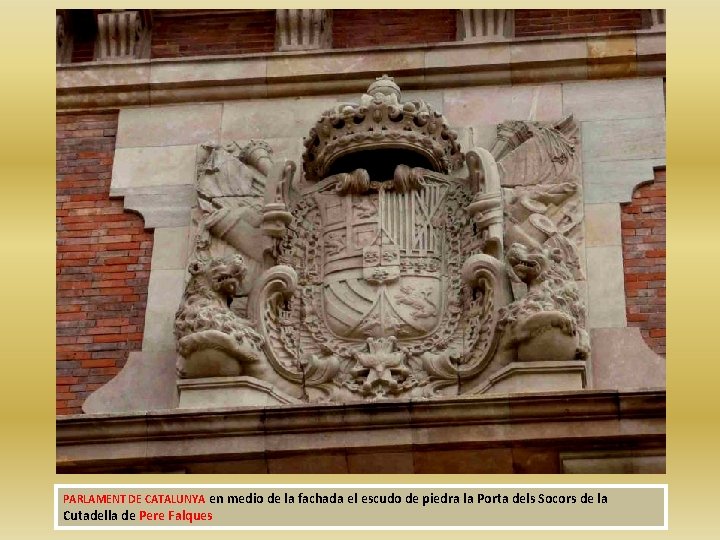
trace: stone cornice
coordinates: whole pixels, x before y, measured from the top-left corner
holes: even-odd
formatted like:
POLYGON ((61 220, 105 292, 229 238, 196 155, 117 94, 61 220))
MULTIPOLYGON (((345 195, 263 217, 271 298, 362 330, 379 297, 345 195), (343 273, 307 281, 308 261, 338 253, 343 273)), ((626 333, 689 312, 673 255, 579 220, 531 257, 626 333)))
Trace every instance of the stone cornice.
POLYGON ((389 72, 404 89, 423 89, 478 85, 515 84, 658 75, 665 75, 665 30, 642 31, 527 38, 481 42, 458 42, 409 47, 405 46, 353 49, 286 52, 262 54, 66 64, 57 67, 57 110, 63 111, 107 109, 130 106, 308 95, 355 93, 364 91, 369 77, 389 72))
POLYGON ((91 464, 104 466, 150 460, 210 458, 218 455, 240 459, 282 452, 301 452, 336 449, 406 448, 431 444, 436 441, 448 444, 492 445, 516 442, 584 442, 598 444, 620 441, 665 440, 665 390, 581 391, 417 401, 386 401, 368 404, 324 405, 294 405, 271 408, 157 411, 140 414, 106 414, 63 416, 56 418, 57 464, 71 472, 72 467, 91 464))

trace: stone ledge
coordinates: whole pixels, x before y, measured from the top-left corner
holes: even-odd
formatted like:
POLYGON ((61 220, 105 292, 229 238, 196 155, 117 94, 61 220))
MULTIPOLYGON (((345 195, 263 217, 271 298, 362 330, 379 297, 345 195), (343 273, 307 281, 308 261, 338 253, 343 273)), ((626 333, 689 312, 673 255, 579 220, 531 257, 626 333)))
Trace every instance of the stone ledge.
POLYGON ((660 75, 665 73, 664 32, 633 32, 553 36, 486 42, 459 42, 407 47, 401 46, 208 57, 131 61, 124 63, 86 63, 57 66, 57 110, 62 111, 89 110, 142 105, 363 92, 367 87, 367 78, 389 72, 405 90, 420 90, 443 87, 548 82, 599 78, 594 65, 601 61, 603 78, 660 75), (612 47, 618 39, 631 45, 627 47, 612 47), (602 49, 602 58, 596 58, 598 49, 602 49))
POLYGON ((421 401, 385 401, 368 404, 322 405, 291 405, 268 408, 157 411, 140 414, 97 414, 57 417, 57 467, 64 472, 78 471, 88 467, 109 468, 127 466, 201 461, 276 459, 289 455, 306 456, 321 452, 361 453, 366 452, 423 452, 431 449, 516 447, 544 445, 571 451, 587 447, 638 448, 650 443, 664 445, 665 429, 665 390, 636 391, 578 391, 421 401))

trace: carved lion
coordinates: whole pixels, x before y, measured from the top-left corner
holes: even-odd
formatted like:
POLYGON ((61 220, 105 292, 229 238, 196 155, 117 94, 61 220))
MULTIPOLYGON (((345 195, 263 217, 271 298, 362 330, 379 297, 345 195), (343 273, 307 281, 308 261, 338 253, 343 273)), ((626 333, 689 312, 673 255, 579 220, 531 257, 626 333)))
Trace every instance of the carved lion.
POLYGON ((570 270, 565 265, 559 250, 529 250, 525 245, 514 243, 507 252, 506 259, 511 280, 517 283, 523 282, 527 287, 527 294, 500 310, 499 331, 503 332, 501 343, 503 349, 516 349, 518 361, 563 361, 586 358, 589 351, 587 333, 583 327, 585 323, 585 310, 579 294, 579 290, 570 270))
POLYGON ((263 339, 251 326, 250 322, 237 315, 229 307, 235 294, 239 291, 246 269, 243 258, 239 254, 222 258, 214 258, 205 263, 193 262, 189 268, 191 276, 175 319, 175 333, 178 351, 182 358, 177 367, 181 377, 187 378, 240 375, 244 373, 243 365, 260 363, 264 358, 263 339))

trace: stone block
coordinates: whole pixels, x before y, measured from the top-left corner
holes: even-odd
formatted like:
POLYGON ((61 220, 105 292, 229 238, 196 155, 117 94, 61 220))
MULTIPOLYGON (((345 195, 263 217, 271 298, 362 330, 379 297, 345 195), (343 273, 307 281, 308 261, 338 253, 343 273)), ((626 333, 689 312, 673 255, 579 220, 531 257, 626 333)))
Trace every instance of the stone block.
POLYGON ((57 70, 56 79, 56 88, 61 89, 79 87, 94 87, 131 86, 138 87, 148 84, 150 77, 150 67, 147 63, 141 64, 113 64, 75 66, 69 65, 57 70))
POLYGON ((190 227, 169 227, 165 228, 159 228, 154 231, 154 237, 151 267, 152 270, 178 270, 185 269, 188 263, 189 245, 191 241, 190 227))
POLYGON ((659 159, 606 161, 587 162, 583 164, 584 190, 584 197, 586 204, 607 203, 623 203, 631 201, 633 192, 636 187, 644 182, 648 182, 654 180, 654 167, 664 165, 665 158, 657 158, 659 159))
POLYGON ((586 204, 584 209, 585 213, 585 245, 588 247, 611 246, 617 246, 621 245, 620 207, 618 203, 605 203, 603 204, 586 204))
POLYGON ((119 192, 111 191, 110 196, 124 196, 123 204, 125 209, 136 211, 143 217, 146 229, 166 227, 182 227, 190 224, 190 209, 196 202, 196 194, 194 185, 152 186, 128 188, 119 192))
POLYGON ((249 459, 245 460, 224 461, 203 463, 192 463, 187 465, 187 472, 193 474, 268 474, 267 463, 264 459, 249 459))
POLYGON ((370 453, 348 454, 347 458, 348 466, 348 472, 351 474, 412 474, 414 470, 413 456, 412 452, 378 452, 376 453, 370 453))
POLYGON ((323 111, 329 109, 337 103, 337 99, 332 97, 315 97, 311 98, 252 100, 225 103, 223 114, 221 136, 222 141, 236 140, 240 141, 252 138, 273 139, 306 136, 323 111))
POLYGON ((666 34, 664 33, 657 33, 638 34, 636 37, 636 50, 638 56, 666 56, 666 34))
POLYGON ((288 55, 270 57, 267 61, 267 79, 276 78, 301 77, 316 77, 326 75, 350 74, 356 77, 366 77, 370 75, 380 76, 384 73, 393 74, 412 72, 421 73, 425 66, 425 52, 420 50, 386 50, 382 51, 373 51, 372 54, 343 52, 331 54, 307 54, 299 56, 288 55))
POLYGON ((169 146, 197 144, 209 141, 215 142, 219 140, 222 111, 222 104, 204 104, 200 105, 185 105, 123 109, 120 111, 116 143, 117 148, 149 146, 169 146))
POLYGON ((127 362, 119 374, 89 396, 83 404, 83 410, 86 414, 140 412, 173 409, 177 406, 177 395, 175 387, 176 375, 175 364, 177 355, 172 351, 159 353, 137 352, 130 352, 127 362))
POLYGON ((560 472, 560 467, 559 458, 557 450, 551 449, 543 449, 522 447, 512 448, 513 466, 513 472, 525 474, 556 474, 560 472))
POLYGON ((604 35, 602 36, 592 36, 587 38, 587 57, 590 61, 603 59, 613 57, 620 57, 624 56, 631 57, 636 57, 636 47, 635 36, 617 35, 618 36, 604 35))
POLYGON ((626 315, 622 247, 618 246, 588 247, 586 251, 588 277, 588 328, 626 327, 626 315))
POLYGON ((512 448, 491 448, 489 449, 473 449, 425 451, 417 450, 413 452, 415 473, 422 474, 508 474, 513 472, 512 448))
POLYGON ((588 78, 596 79, 635 76, 637 72, 636 45, 635 36, 595 36, 588 38, 587 44, 588 50, 588 78))
POLYGON ((510 56, 512 64, 557 61, 582 60, 587 58, 589 54, 589 50, 585 38, 581 38, 562 40, 553 40, 550 42, 544 39, 518 42, 510 44, 510 56))
POLYGON ((640 329, 636 327, 627 328, 597 328, 590 331, 592 353, 593 375, 593 387, 599 389, 632 389, 665 387, 666 382, 666 364, 665 359, 654 353, 647 345, 641 336, 640 329))
POLYGON ((664 158, 666 142, 665 135, 665 121, 663 117, 656 116, 643 118, 581 122, 583 162, 604 161, 613 161, 664 158))
POLYGON ((196 157, 197 145, 186 145, 184 146, 170 146, 148 147, 120 148, 116 149, 113 164, 111 190, 116 194, 126 193, 131 188, 148 186, 187 185, 195 185, 196 157))
POLYGON ((260 407, 277 406, 292 403, 300 403, 297 399, 288 396, 277 390, 270 384, 251 377, 242 376, 238 377, 217 377, 182 380, 178 381, 179 401, 178 407, 184 409, 195 409, 233 407, 260 407))
POLYGON ((462 68, 463 66, 474 67, 478 65, 496 65, 500 66, 509 64, 511 59, 510 46, 508 43, 488 43, 473 47, 451 48, 445 47, 428 50, 425 55, 425 65, 426 69, 446 68, 462 68))
POLYGON ((184 288, 186 273, 185 269, 177 270, 165 270, 153 269, 149 281, 142 351, 146 352, 153 351, 175 351, 175 341, 173 333, 175 314, 180 304, 184 288))
POLYGON ((474 126, 480 124, 497 124, 509 119, 522 120, 558 120, 562 114, 561 84, 502 87, 490 87, 451 89, 444 92, 443 112, 450 126, 457 127, 474 126))
POLYGON ((630 451, 606 451, 567 453, 560 453, 560 459, 562 472, 568 474, 664 474, 666 470, 666 459, 663 450, 639 450, 634 452, 630 451))
POLYGON ((175 84, 179 81, 187 82, 210 81, 220 83, 224 81, 241 80, 245 83, 249 83, 253 81, 264 82, 267 68, 265 59, 259 58, 235 58, 231 60, 214 58, 206 58, 201 60, 184 59, 180 61, 171 60, 163 61, 158 60, 154 61, 150 69, 150 83, 155 84, 175 84))
POLYGON ((511 68, 511 82, 515 85, 519 84, 540 83, 559 81, 583 80, 588 78, 588 65, 584 61, 568 64, 558 64, 550 63, 543 65, 527 64, 517 65, 513 64, 511 68))
POLYGON ((663 82, 661 78, 574 82, 563 84, 562 92, 563 102, 563 115, 572 114, 576 121, 604 120, 638 118, 656 116, 665 117, 665 106, 663 90, 663 82))
POLYGON ((342 453, 321 453, 313 455, 303 455, 268 458, 268 472, 272 474, 347 474, 349 471, 346 456, 342 453))

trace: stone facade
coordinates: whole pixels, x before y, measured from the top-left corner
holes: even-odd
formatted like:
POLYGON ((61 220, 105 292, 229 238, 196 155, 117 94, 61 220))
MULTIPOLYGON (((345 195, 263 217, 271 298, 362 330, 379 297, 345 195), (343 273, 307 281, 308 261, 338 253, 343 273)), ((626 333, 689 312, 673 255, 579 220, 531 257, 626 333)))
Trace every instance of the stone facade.
MULTIPOLYGON (((153 51, 159 35, 183 34, 183 20, 243 20, 257 29, 272 27, 271 54, 200 59, 200 48, 175 48, 176 60, 59 67, 58 107, 80 112, 108 106, 120 107, 109 193, 125 210, 140 213, 153 239, 143 330, 141 348, 131 353, 123 371, 84 402, 85 417, 58 419, 58 465, 66 470, 142 468, 133 446, 121 443, 104 459, 85 446, 108 415, 129 426, 148 411, 185 433, 205 433, 195 419, 229 406, 247 421, 246 450, 219 461, 202 444, 178 456, 159 448, 148 470, 165 470, 166 459, 189 471, 333 472, 332 463, 345 463, 338 472, 386 472, 381 463, 395 463, 399 472, 570 472, 604 463, 629 471, 656 470, 664 454, 664 362, 642 340, 664 337, 664 305, 644 301, 659 280, 631 286, 634 267, 646 267, 654 246, 628 247, 629 231, 639 238, 644 219, 662 219, 632 192, 665 164, 664 29, 518 40, 519 13, 469 15, 451 10, 434 25, 440 44, 413 46, 412 31, 401 45, 382 33, 404 21, 431 42, 423 12, 386 11, 371 31, 341 10, 250 11, 151 14, 153 51), (588 411, 588 415, 616 414, 622 437, 595 424, 565 444, 548 443, 559 436, 552 411, 602 395, 618 412, 588 411), (327 425, 332 435, 321 448, 306 444, 321 428, 293 435, 304 421, 344 414, 375 417, 353 427, 367 439, 352 443, 349 428, 327 425), (457 406, 477 411, 510 408, 485 429, 468 429, 479 420, 458 413, 457 406), (290 412, 294 426, 251 425, 257 410, 290 412), (530 430, 498 433, 528 414, 547 426, 542 437, 530 430), (421 420, 430 412, 461 431, 444 435, 421 420), (633 316, 654 304, 648 328, 635 329, 633 316), (489 19, 504 23, 495 35, 477 30, 489 19), (354 41, 339 41, 338 29, 355 24, 354 41), (457 22, 475 23, 476 31, 458 35, 457 22), (389 421, 386 438, 366 437, 389 421), (366 469, 347 465, 370 455, 366 469), (542 403, 546 412, 516 412, 542 403)), ((599 13, 598 28, 634 22, 634 14, 599 13)), ((166 37, 166 51, 187 39, 166 37)))

